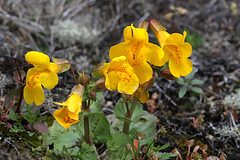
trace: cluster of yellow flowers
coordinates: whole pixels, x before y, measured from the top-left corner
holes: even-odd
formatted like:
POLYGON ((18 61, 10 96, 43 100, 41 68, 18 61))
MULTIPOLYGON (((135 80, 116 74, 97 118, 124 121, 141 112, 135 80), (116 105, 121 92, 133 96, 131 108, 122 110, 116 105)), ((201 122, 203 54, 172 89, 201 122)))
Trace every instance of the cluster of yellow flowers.
MULTIPOLYGON (((169 70, 174 77, 186 76, 192 71, 193 65, 191 61, 187 58, 191 55, 192 49, 190 44, 185 42, 186 33, 184 30, 183 35, 177 33, 169 34, 163 26, 159 22, 153 19, 148 22, 143 22, 142 28, 136 28, 132 25, 128 26, 124 29, 124 41, 110 48, 109 55, 111 62, 105 64, 101 69, 101 73, 105 78, 105 87, 111 91, 118 90, 118 92, 137 97, 142 103, 146 102, 149 97, 149 95, 147 91, 154 81, 153 71, 151 65, 158 66, 162 66, 169 61, 169 70), (152 43, 149 43, 149 39, 147 29, 149 25, 151 29, 157 38, 161 47, 152 43)), ((29 104, 35 103, 36 105, 40 105, 44 102, 45 96, 42 87, 43 86, 48 89, 53 89, 58 83, 58 78, 57 74, 65 71, 69 69, 70 65, 68 61, 56 58, 52 58, 53 62, 51 62, 48 56, 43 53, 35 51, 31 51, 26 54, 25 59, 35 67, 28 70, 26 80, 26 85, 23 92, 24 99, 29 104)), ((63 103, 55 103, 64 106, 60 109, 56 110, 53 114, 57 121, 61 125, 66 129, 70 127, 73 124, 79 122, 79 112, 81 111, 82 103, 82 98, 84 87, 80 83, 73 87, 73 88, 69 98, 63 103)))
MULTIPOLYGON (((139 90, 143 84, 147 82, 151 79, 153 75, 153 71, 150 65, 158 66, 162 66, 169 61, 169 69, 171 73, 174 77, 187 76, 192 70, 193 66, 192 62, 188 58, 192 52, 192 48, 190 44, 185 42, 186 33, 184 30, 183 35, 177 33, 169 34, 164 27, 162 27, 160 23, 154 19, 153 19, 148 22, 144 22, 146 26, 150 25, 151 30, 153 31, 158 40, 161 47, 158 46, 149 42, 148 33, 144 28, 136 28, 132 25, 128 26, 124 29, 124 41, 110 48, 109 55, 111 62, 109 63, 105 63, 102 69, 102 73, 106 78, 105 84, 108 89, 112 91, 114 90, 118 90, 118 92, 132 95, 137 93, 139 96, 139 90)), ((138 98, 142 103, 148 99, 148 95, 145 91, 143 88, 144 93, 142 97, 138 98)))
MULTIPOLYGON (((45 96, 42 87, 43 86, 48 89, 53 89, 58 83, 58 78, 57 74, 62 72, 68 70, 70 64, 65 60, 51 58, 56 61, 51 63, 49 57, 45 54, 40 52, 34 51, 29 51, 25 56, 26 61, 33 65, 35 67, 28 70, 26 80, 26 84, 23 91, 23 95, 26 103, 31 104, 34 102, 36 105, 40 105, 44 102, 45 96)), ((53 114, 56 119, 60 125, 62 125, 65 129, 69 128, 72 124, 79 122, 79 113, 81 110, 82 100, 81 95, 82 97, 83 87, 79 84, 74 87, 70 96, 66 102, 62 103, 56 103, 64 106, 60 109, 56 110, 53 114)))

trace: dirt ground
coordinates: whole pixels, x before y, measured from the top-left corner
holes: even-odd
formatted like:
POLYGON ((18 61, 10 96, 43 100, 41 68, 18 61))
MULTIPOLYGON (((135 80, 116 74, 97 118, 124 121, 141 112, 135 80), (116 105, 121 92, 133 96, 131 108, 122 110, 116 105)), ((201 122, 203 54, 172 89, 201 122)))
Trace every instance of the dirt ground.
MULTIPOLYGON (((75 71, 84 72, 89 76, 95 65, 108 59, 109 48, 123 40, 123 29, 133 23, 136 27, 138 22, 155 18, 171 33, 176 32, 181 33, 187 29, 190 35, 197 35, 192 39, 193 52, 190 58, 196 71, 193 79, 203 80, 204 84, 196 85, 204 91, 200 94, 195 94, 190 91, 182 98, 178 98, 178 93, 182 85, 175 81, 167 80, 160 76, 156 77, 156 83, 150 90, 150 96, 157 96, 154 102, 144 103, 145 109, 157 116, 159 120, 156 130, 158 134, 155 145, 162 145, 166 143, 170 143, 169 151, 177 148, 184 158, 187 153, 186 140, 195 139, 195 145, 207 145, 207 152, 209 156, 219 156, 223 153, 227 155, 227 159, 240 159, 240 142, 239 121, 240 102, 239 95, 235 91, 240 88, 240 4, 240 0, 189 0, 185 1, 169 0, 98 0, 43 0, 39 1, 21 0, 16 1, 10 0, 0 0, 0 72, 1 106, 3 97, 11 90, 20 86, 12 78, 13 73, 16 69, 14 57, 20 69, 26 70, 32 66, 25 61, 24 56, 27 52, 33 50, 41 51, 52 57, 67 59, 72 64, 75 71), (182 7, 183 13, 177 12, 176 7, 182 7), (174 14, 170 19, 166 19, 166 15, 174 14)), ((52 113, 56 109, 53 103, 60 101, 67 96, 74 82, 70 71, 59 75, 59 83, 55 90, 45 92, 50 98, 43 103, 41 113, 52 113)), ((25 159, 29 153, 16 139, 0 130, 0 153, 3 158, 9 156, 14 158, 25 159)), ((120 94, 110 92, 104 98, 106 103, 103 104, 103 109, 106 114, 112 112, 112 107, 108 102, 115 103, 120 94)), ((150 41, 158 45, 153 33, 149 31, 150 41)))

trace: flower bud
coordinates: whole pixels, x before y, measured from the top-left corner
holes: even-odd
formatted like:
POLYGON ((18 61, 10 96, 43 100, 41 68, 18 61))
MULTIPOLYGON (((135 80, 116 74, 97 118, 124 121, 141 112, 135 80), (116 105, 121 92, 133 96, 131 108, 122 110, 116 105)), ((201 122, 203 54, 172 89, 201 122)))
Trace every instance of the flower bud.
POLYGON ((94 91, 98 92, 105 91, 106 90, 105 83, 105 78, 100 78, 102 79, 97 80, 95 83, 94 91))
POLYGON ((86 76, 84 72, 80 73, 77 74, 79 74, 78 83, 82 84, 82 85, 86 86, 90 83, 90 79, 86 76))
POLYGON ((158 31, 165 30, 167 29, 161 25, 160 22, 159 22, 155 19, 151 19, 149 22, 150 28, 153 32, 155 35, 156 36, 158 32, 158 31))
POLYGON ((178 7, 176 8, 177 12, 176 13, 180 15, 183 15, 187 13, 187 10, 186 9, 181 7, 178 7))
POLYGON ((149 21, 150 29, 152 30, 154 34, 157 38, 161 47, 163 47, 168 36, 170 36, 170 34, 164 30, 166 30, 166 28, 161 25, 160 22, 156 21, 158 20, 152 19, 149 21))
POLYGON ((92 71, 91 73, 93 78, 95 79, 99 79, 105 76, 101 73, 102 66, 103 67, 105 62, 101 62, 103 63, 100 63, 97 65, 96 66, 92 71))
POLYGON ((58 73, 61 73, 66 71, 70 69, 70 64, 67 60, 63 59, 56 58, 52 57, 52 61, 57 64, 59 69, 58 73))
POLYGON ((152 78, 148 81, 143 84, 142 83, 141 89, 142 87, 142 92, 144 92, 148 90, 154 85, 155 81, 155 77, 153 75, 152 78))
POLYGON ((96 100, 96 92, 94 91, 92 91, 87 94, 88 98, 96 100))
POLYGON ((169 20, 172 19, 172 18, 174 14, 172 12, 168 12, 170 13, 167 13, 164 17, 165 20, 169 20))
POLYGON ((77 94, 81 97, 82 97, 84 90, 84 86, 81 85, 81 84, 77 84, 79 85, 76 85, 72 88, 70 96, 72 94, 77 94))
POLYGON ((164 77, 166 79, 173 80, 177 80, 177 78, 173 76, 169 69, 164 69, 160 72, 163 78, 164 77))
POLYGON ((176 10, 176 7, 172 6, 170 6, 170 10, 174 10, 172 11, 176 10))
POLYGON ((146 30, 147 31, 148 30, 149 22, 147 22, 144 20, 145 21, 141 21, 138 25, 138 28, 142 28, 146 30))

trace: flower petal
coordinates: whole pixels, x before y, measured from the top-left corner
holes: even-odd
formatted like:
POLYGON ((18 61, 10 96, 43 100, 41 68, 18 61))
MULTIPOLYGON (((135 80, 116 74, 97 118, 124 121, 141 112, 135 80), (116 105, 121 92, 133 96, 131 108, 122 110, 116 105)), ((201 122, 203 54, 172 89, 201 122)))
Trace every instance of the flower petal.
POLYGON ((193 69, 193 65, 192 63, 189 59, 185 59, 183 60, 179 63, 175 63, 175 61, 172 61, 170 58, 169 65, 170 72, 171 72, 173 76, 177 77, 189 75, 187 74, 191 73, 192 69, 193 69))
POLYGON ((146 30, 142 28, 135 28, 132 24, 131 26, 127 26, 124 30, 124 39, 126 42, 129 41, 141 41, 148 42, 148 34, 146 30))
POLYGON ((55 73, 58 73, 59 72, 59 68, 57 64, 55 63, 50 62, 50 65, 49 70, 55 73))
POLYGON ((106 87, 107 88, 111 91, 117 90, 117 88, 119 81, 119 75, 113 72, 110 72, 106 77, 105 85, 106 87))
POLYGON ((127 47, 128 49, 131 44, 130 42, 122 42, 118 44, 111 47, 109 51, 109 56, 110 60, 111 60, 116 57, 123 56, 125 56, 126 58, 127 54, 127 47))
POLYGON ((146 82, 152 78, 153 71, 149 64, 145 61, 144 61, 141 63, 136 64, 138 65, 132 66, 134 70, 134 72, 137 76, 139 80, 139 83, 142 84, 146 82))
POLYGON ((139 98, 138 98, 141 103, 145 103, 149 98, 149 93, 146 91, 142 93, 139 98))
POLYGON ((28 63, 29 61, 29 63, 34 65, 35 67, 48 68, 50 64, 50 60, 48 56, 46 54, 39 52, 35 51, 31 51, 29 52, 25 55, 25 58, 28 63))
POLYGON ((102 71, 104 74, 104 75, 106 78, 105 84, 106 88, 107 88, 112 91, 117 89, 120 93, 133 94, 136 90, 139 84, 138 78, 135 74, 132 67, 131 67, 127 61, 125 56, 115 57, 110 63, 105 63, 103 68, 102 71))
POLYGON ((75 94, 72 94, 67 101, 68 103, 68 110, 73 113, 76 114, 80 112, 81 110, 82 103, 82 99, 79 95, 75 94))
POLYGON ((154 44, 150 43, 149 43, 145 45, 144 45, 141 50, 141 52, 144 52, 146 59, 148 62, 156 66, 160 66, 163 65, 162 62, 162 58, 164 57, 164 53, 162 49, 163 48, 161 48, 158 46, 154 44))
POLYGON ((184 36, 182 34, 178 33, 174 33, 172 34, 166 39, 165 44, 166 45, 177 45, 175 46, 183 45, 184 41, 185 41, 185 37, 183 37, 187 35, 185 33, 184 36))
POLYGON ((138 77, 134 74, 129 75, 127 74, 123 75, 125 74, 121 75, 123 76, 119 82, 118 86, 118 90, 120 93, 124 93, 132 95, 137 89, 139 85, 139 81, 138 77))
POLYGON ((185 59, 186 58, 190 57, 190 56, 192 53, 192 46, 188 43, 184 42, 184 44, 179 47, 181 47, 182 55, 185 59))
POLYGON ((164 30, 160 30, 159 32, 158 30, 157 36, 156 36, 158 40, 161 47, 163 47, 165 44, 166 39, 170 36, 170 34, 164 30))
POLYGON ((43 102, 45 98, 44 92, 43 92, 41 84, 37 84, 33 86, 35 87, 30 87, 27 83, 26 86, 24 88, 23 95, 25 100, 28 104, 32 104, 33 102, 37 105, 41 105, 43 102))
POLYGON ((45 72, 40 72, 40 81, 43 86, 48 89, 53 89, 58 83, 58 77, 56 73, 49 71, 43 71, 45 72))
POLYGON ((67 106, 63 106, 61 109, 56 110, 53 114, 53 115, 59 124, 65 128, 66 129, 67 129, 72 125, 80 121, 77 119, 79 118, 75 119, 70 118, 72 117, 76 117, 76 116, 78 117, 78 114, 77 114, 73 116, 72 113, 69 112, 67 108, 67 106))

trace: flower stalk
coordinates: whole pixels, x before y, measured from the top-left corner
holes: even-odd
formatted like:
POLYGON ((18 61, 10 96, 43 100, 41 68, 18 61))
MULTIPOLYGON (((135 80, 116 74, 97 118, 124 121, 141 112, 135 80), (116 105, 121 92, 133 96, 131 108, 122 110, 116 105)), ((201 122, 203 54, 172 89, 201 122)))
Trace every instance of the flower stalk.
MULTIPOLYGON (((18 102, 16 111, 14 112, 17 113, 20 115, 20 109, 23 97, 23 93, 24 85, 22 85, 20 89, 20 93, 18 102)), ((20 71, 17 63, 16 58, 14 58, 14 62, 18 73, 19 75, 20 82, 24 83, 23 79, 22 79, 20 71)))
MULTIPOLYGON (((88 117, 84 117, 84 131, 85 135, 84 138, 87 144, 88 144, 92 143, 90 142, 90 138, 89 123, 89 118, 88 117)), ((85 112, 89 112, 89 110, 90 100, 89 99, 87 104, 86 101, 84 101, 82 107, 83 105, 83 109, 85 112)))
MULTIPOLYGON (((125 117, 130 120, 132 116, 136 106, 137 102, 138 99, 136 98, 134 98, 130 109, 129 111, 129 107, 127 102, 125 103, 127 111, 126 116, 125 117)), ((124 121, 123 132, 128 135, 129 133, 130 123, 132 122, 128 121, 124 121)))
POLYGON ((74 79, 76 86, 78 84, 74 70, 71 64, 70 66, 74 79))

